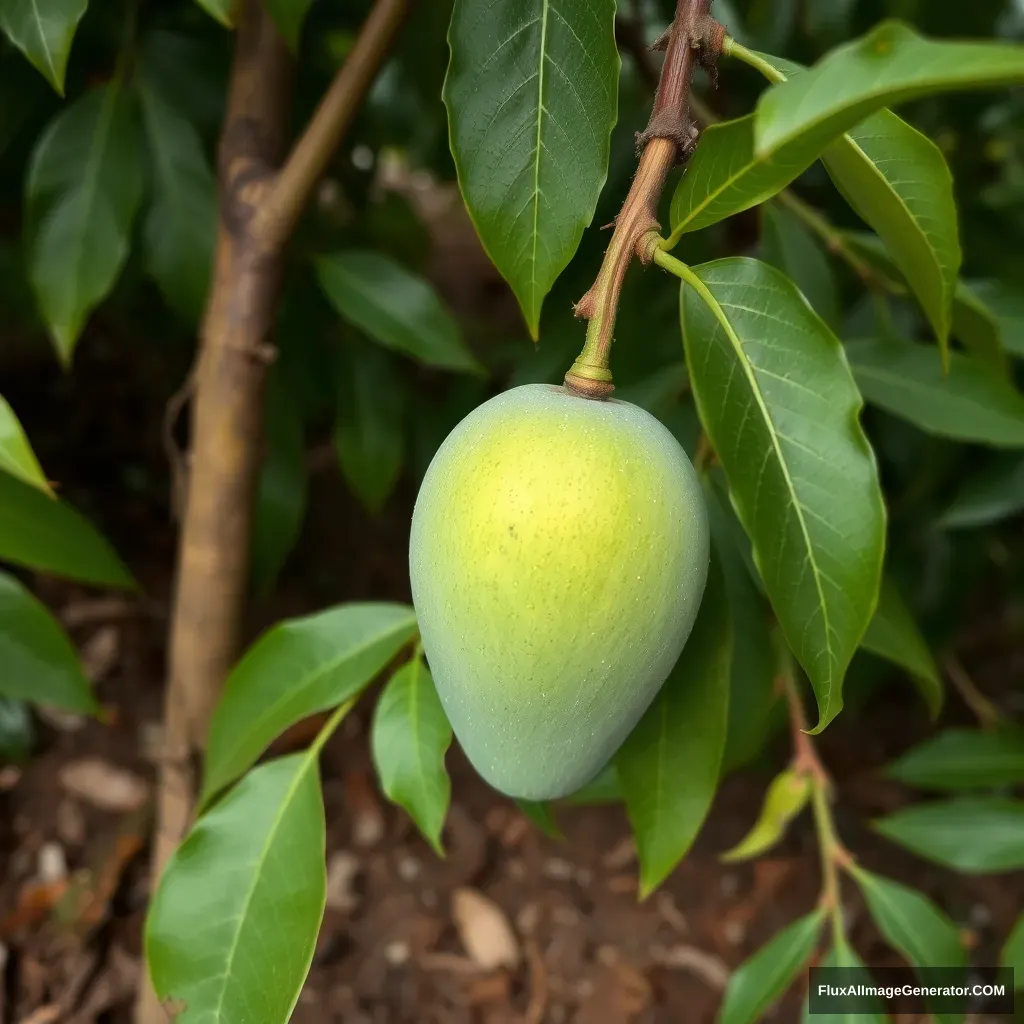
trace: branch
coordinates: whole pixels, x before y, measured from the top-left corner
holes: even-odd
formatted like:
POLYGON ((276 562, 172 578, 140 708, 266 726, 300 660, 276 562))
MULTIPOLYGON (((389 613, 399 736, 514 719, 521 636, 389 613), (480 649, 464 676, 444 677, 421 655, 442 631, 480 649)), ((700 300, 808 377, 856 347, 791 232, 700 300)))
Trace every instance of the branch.
POLYGON ((324 171, 332 155, 359 108, 409 9, 409 0, 376 0, 352 49, 274 182, 254 218, 251 228, 252 239, 265 251, 278 250, 291 235, 316 183, 324 171))
POLYGON ((635 254, 646 264, 654 256, 647 236, 658 230, 657 208, 668 172, 692 152, 696 130, 689 118, 689 94, 696 58, 712 68, 719 52, 724 31, 708 14, 710 0, 677 0, 676 15, 670 34, 650 121, 637 140, 641 153, 637 173, 615 224, 613 235, 595 283, 575 306, 576 315, 590 320, 584 349, 565 377, 565 385, 574 392, 592 398, 606 397, 613 390, 609 359, 620 293, 625 274, 635 254))

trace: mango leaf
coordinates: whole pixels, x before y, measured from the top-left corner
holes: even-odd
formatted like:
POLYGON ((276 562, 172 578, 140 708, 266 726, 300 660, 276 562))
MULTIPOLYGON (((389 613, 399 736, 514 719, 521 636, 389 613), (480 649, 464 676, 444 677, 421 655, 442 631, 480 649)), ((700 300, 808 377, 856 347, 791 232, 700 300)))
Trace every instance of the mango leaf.
POLYGON ((232 27, 232 14, 233 0, 195 0, 201 8, 226 27, 232 27))
POLYGON ((450 139, 461 191, 485 250, 517 296, 531 334, 537 339, 542 303, 551 286, 573 256, 592 217, 607 174, 611 132, 617 117, 619 59, 614 36, 614 0, 556 5, 550 0, 498 0, 482 5, 472 0, 455 0, 449 35, 451 58, 443 94, 449 117, 450 139))
POLYGON ((1001 460, 978 475, 967 480, 938 520, 938 525, 948 529, 974 528, 991 525, 1024 511, 1024 459, 1018 457, 1001 460))
POLYGON ((322 257, 316 261, 316 270, 323 291, 339 314, 382 345, 410 356, 422 364, 460 371, 478 372, 480 367, 463 343, 457 323, 427 281, 407 270, 389 257, 376 252, 346 251, 322 257))
POLYGON ((973 294, 995 317, 1001 329, 1003 343, 1007 350, 1020 357, 1024 357, 1024 290, 1004 282, 993 280, 969 281, 968 286, 973 294))
POLYGON ((33 716, 29 707, 24 701, 7 699, 0 696, 0 760, 13 764, 22 764, 30 758, 36 743, 36 732, 33 716))
POLYGON ((294 52, 298 50, 299 43, 302 27, 312 0, 266 0, 268 9, 290 49, 294 52))
POLYGON ((754 1024, 784 994, 807 963, 817 946, 825 916, 823 910, 818 909, 791 923, 741 965, 731 976, 724 996, 719 1018, 720 1024, 754 1024))
POLYGON ((75 651, 63 630, 45 607, 12 576, 0 571, 0 694, 9 698, 17 698, 79 712, 94 712, 97 707, 88 679, 84 675, 75 651))
POLYGON ((839 299, 836 282, 829 259, 817 240, 793 213, 776 203, 766 203, 762 208, 761 256, 764 261, 780 270, 794 282, 814 309, 831 328, 839 323, 839 299))
POLYGON ((143 191, 138 127, 130 96, 117 80, 84 95, 59 113, 41 135, 32 154, 26 184, 30 282, 62 363, 67 366, 88 315, 113 288, 128 255, 133 223, 143 191))
POLYGON ((758 856, 774 846, 782 839, 790 823, 804 808, 810 799, 812 788, 809 776, 787 769, 777 775, 768 788, 759 818, 741 842, 721 856, 720 860, 727 863, 745 860, 758 856))
POLYGON ((640 864, 640 897, 645 898, 661 884, 690 849, 708 812, 718 784, 727 728, 732 636, 730 617, 721 569, 713 557, 696 623, 683 651, 657 697, 613 759, 636 840, 640 864))
POLYGON ((396 604, 370 603, 337 606, 315 615, 281 622, 260 636, 229 675, 210 726, 201 804, 207 805, 211 798, 250 768, 274 738, 300 720, 357 696, 417 632, 413 608, 396 604))
POLYGON ((884 21, 862 37, 833 50, 806 72, 770 88, 761 97, 755 110, 757 151, 763 157, 799 140, 811 147, 823 147, 832 139, 855 126, 877 110, 932 93, 975 88, 990 88, 1024 82, 1024 51, 1018 46, 992 43, 937 41, 923 38, 906 25, 896 21, 884 21))
POLYGON ((883 582, 876 610, 862 641, 862 646, 867 650, 898 665, 909 673, 926 704, 933 720, 939 715, 944 699, 943 683, 934 659, 905 601, 893 581, 887 578, 883 582))
POLYGON ((158 89, 149 78, 144 78, 139 94, 151 169, 152 195, 144 226, 144 258, 147 271, 157 283, 167 301, 180 313, 195 324, 203 312, 211 278, 217 219, 216 185, 198 133, 194 127, 158 89))
POLYGON ((49 496, 37 487, 26 483, 0 470, 0 560, 54 575, 103 586, 133 588, 134 582, 128 570, 103 536, 69 505, 49 496))
POLYGON ((311 964, 326 899, 324 810, 317 761, 318 747, 310 751, 274 760, 253 770, 219 804, 201 817, 166 867, 147 917, 145 939, 146 957, 157 996, 182 1007, 177 1024, 231 1024, 249 1019, 281 1024, 289 1020, 311 964))
POLYGON ((855 378, 866 400, 930 433, 956 440, 1006 448, 1024 448, 1024 396, 1009 382, 981 363, 963 354, 951 352, 948 373, 943 371, 931 346, 915 343, 868 339, 848 343, 846 349, 855 378))
POLYGON ((909 751, 888 767, 887 775, 908 785, 926 789, 951 790, 991 788, 1024 784, 1024 735, 1014 730, 990 732, 951 727, 931 737, 909 751))
POLYGON ((67 62, 74 36, 79 22, 86 11, 88 0, 0 0, 0 27, 11 41, 49 82, 58 93, 63 97, 67 62))
POLYGON ((419 654, 395 673, 383 691, 374 713, 371 740, 373 760, 385 795, 406 810, 439 856, 444 856, 441 834, 450 801, 451 783, 445 765, 445 755, 452 739, 452 730, 435 689, 432 677, 419 654))
POLYGON ((49 485, 19 420, 8 402, 0 395, 0 469, 48 493, 52 493, 49 485))
POLYGON ((624 798, 618 772, 613 759, 588 784, 573 794, 563 799, 566 804, 583 806, 598 805, 621 802, 624 798))
POLYGON ((681 298, 682 325, 692 385, 701 419, 729 480, 733 503, 752 544, 757 567, 789 644, 810 677, 818 702, 820 732, 841 710, 843 676, 873 614, 879 588, 884 544, 885 516, 874 457, 857 420, 861 402, 839 343, 786 277, 761 262, 747 259, 724 259, 694 269, 700 287, 683 284, 681 298))
POLYGON ((553 839, 560 840, 564 838, 558 826, 552 806, 549 802, 541 801, 532 801, 517 799, 516 803, 523 815, 543 833, 553 839))
POLYGON ((1015 985, 1018 990, 1024 987, 1024 914, 1021 915, 1013 929, 1002 952, 1001 961, 1001 966, 1014 968, 1015 976, 1015 985))
POLYGON ((398 483, 404 453, 403 414, 403 390, 387 354, 367 345, 348 350, 339 386, 334 433, 334 443, 343 475, 355 494, 370 513, 378 513, 398 483))
POLYGON ((958 339, 972 356, 987 364, 1002 376, 1009 376, 1008 360, 1004 348, 1002 325, 997 317, 963 281, 958 281, 954 294, 952 328, 954 336, 958 339))
POLYGON ((873 822, 873 827, 884 836, 923 858, 961 872, 972 874, 988 874, 1024 868, 1024 802, 996 796, 957 797, 956 798, 913 805, 873 822))
MULTIPOLYGON (((860 1009, 856 1012, 822 1013, 810 1014, 808 1000, 805 999, 802 1020, 803 1024, 889 1024, 889 1019, 876 999, 874 1011, 860 1009)), ((845 935, 840 933, 835 940, 836 944, 828 953, 822 961, 821 966, 827 968, 851 968, 860 971, 866 971, 864 963, 850 945, 845 935)), ((864 1007, 864 997, 860 997, 857 1002, 864 1007)))

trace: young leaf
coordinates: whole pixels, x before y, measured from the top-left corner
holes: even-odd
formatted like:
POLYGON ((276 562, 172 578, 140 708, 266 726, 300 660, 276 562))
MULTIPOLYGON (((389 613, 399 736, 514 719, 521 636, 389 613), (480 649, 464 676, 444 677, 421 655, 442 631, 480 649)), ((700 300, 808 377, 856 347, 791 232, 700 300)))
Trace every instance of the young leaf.
POLYGON ((47 495, 37 487, 26 483, 0 470, 0 560, 59 576, 103 586, 134 587, 132 577, 108 542, 72 507, 47 495))
POLYGON ((884 836, 923 858, 964 873, 987 874, 1024 869, 1024 802, 998 797, 958 797, 958 798, 912 805, 873 823, 874 828, 884 836))
POLYGON ((398 483, 404 452, 404 435, 402 427, 403 399, 400 380, 394 373, 386 353, 365 345, 349 351, 339 385, 338 407, 335 422, 334 443, 343 475, 351 488, 370 513, 378 513, 398 483))
POLYGON ((942 707, 944 696, 943 683, 933 657, 896 585, 889 579, 884 579, 876 610, 862 641, 862 646, 867 650, 903 668, 910 674, 927 706, 932 719, 937 717, 942 707))
POLYGON ((337 705, 361 692, 416 633, 414 610, 401 604, 344 604, 311 616, 281 622, 260 636, 229 675, 210 726, 201 804, 208 804, 211 798, 250 768, 275 737, 301 719, 337 705))
POLYGON ((1011 933, 1003 950, 1000 961, 1002 966, 1014 968, 1015 976, 1015 982, 1018 989, 1024 988, 1024 914, 1022 914, 1011 933))
POLYGON ((1003 343, 1007 350, 1020 357, 1024 357, 1024 290, 1004 282, 993 280, 971 281, 968 286, 973 294, 995 317, 1001 329, 1003 343))
POLYGON ((817 909, 811 913, 791 923, 741 965, 732 975, 727 986, 719 1018, 719 1024, 753 1024, 783 995, 809 960, 818 943, 825 915, 823 910, 817 909))
POLYGON ((478 372, 480 367, 463 343, 457 323, 427 281, 407 270, 389 257, 376 252, 344 251, 316 260, 316 270, 323 291, 338 313, 380 344, 410 356, 422 364, 460 371, 478 372))
POLYGON ((736 862, 756 857, 776 845, 783 837, 789 825, 808 803, 812 789, 810 777, 787 769, 775 777, 768 789, 759 818, 750 831, 738 845, 720 856, 723 862, 736 862))
POLYGON ((44 606, 12 576, 0 571, 0 694, 79 712, 94 712, 97 706, 88 680, 83 672, 75 651, 61 627, 44 606))
POLYGON ((680 657, 657 697, 614 758, 628 815, 636 838, 640 863, 640 895, 644 899, 667 877, 691 847, 708 812, 718 784, 727 726, 732 637, 728 604, 720 568, 712 560, 697 621, 680 657))
MULTIPOLYGON (((873 1011, 844 1012, 823 1014, 817 1013, 812 1015, 809 1011, 808 1002, 805 998, 802 1024, 889 1024, 889 1019, 878 1004, 873 1011)), ((821 962, 821 967, 854 968, 863 971, 866 967, 844 935, 840 934, 836 940, 836 944, 821 962)))
POLYGON ((7 401, 0 395, 0 471, 5 471, 23 481, 37 487, 50 494, 50 487, 18 418, 7 401))
POLYGON ((977 789, 1024 784, 1024 735, 1014 730, 992 732, 950 727, 910 750, 889 767, 887 775, 908 785, 926 789, 948 790, 977 789))
POLYGON ((880 583, 886 518, 874 458, 857 420, 861 403, 839 343, 786 277, 759 261, 732 258, 694 268, 701 287, 682 285, 681 314, 690 377, 702 422, 728 477, 734 506, 753 544, 755 561, 788 642, 811 679, 819 705, 819 732, 842 708, 842 679, 873 613, 880 583))
POLYGON ((49 329, 62 363, 68 365, 87 316, 112 289, 128 255, 133 221, 142 195, 142 176, 137 121, 127 91, 116 81, 91 91, 62 110, 40 136, 31 158, 26 185, 30 279, 43 318, 49 329))
POLYGON ((990 88, 1024 82, 1024 52, 1019 46, 991 43, 938 41, 925 39, 901 22, 885 21, 863 37, 833 50, 803 75, 796 76, 764 92, 755 111, 758 155, 769 155, 798 139, 820 148, 876 111, 931 93, 976 88, 990 88))
POLYGON ((984 365, 962 354, 951 352, 948 373, 938 364, 933 347, 917 343, 867 339, 848 343, 846 349, 856 380, 866 400, 930 433, 956 440, 1007 448, 1024 448, 1024 396, 1009 382, 984 365))
POLYGON ((938 520, 938 525, 947 529, 960 529, 987 526, 1018 514, 1024 510, 1024 459, 1017 457, 999 461, 977 476, 968 479, 938 520))
POLYGON ((550 838, 559 840, 563 838, 554 815, 552 806, 549 802, 540 801, 516 800, 517 805, 524 816, 542 832, 550 838))
POLYGON ((268 9, 290 49, 294 52, 298 50, 302 26, 304 22, 312 0, 266 0, 268 9))
POLYGON ((374 713, 371 741, 374 764, 384 792, 388 798, 405 809, 438 855, 444 856, 441 834, 450 801, 451 783, 445 765, 445 755, 452 739, 452 733, 429 671, 418 654, 394 674, 381 695, 374 713))
POLYGON ((224 1024, 257 1019, 268 1024, 287 1024, 311 963, 326 900, 324 812, 316 750, 273 760, 255 769, 215 807, 201 817, 165 869, 148 914, 145 937, 146 958, 157 996, 185 1007, 178 1020, 224 1024))
POLYGON ((168 302, 180 313, 194 322, 198 322, 204 307, 211 277, 217 217, 216 186, 197 131, 147 77, 139 92, 151 167, 152 195, 144 226, 144 258, 147 271, 154 278, 168 302))
POLYGON ((0 0, 0 26, 11 41, 49 82, 58 93, 63 97, 66 68, 73 39, 79 22, 86 11, 88 0, 0 0))
POLYGON ((552 284, 574 255, 586 226, 590 223, 607 174, 611 131, 617 116, 619 59, 614 36, 614 0, 556 5, 550 0, 498 0, 482 5, 472 0, 456 0, 449 33, 451 59, 443 93, 449 116, 450 138, 462 193, 484 247, 517 296, 532 336, 538 336, 541 306, 552 284))

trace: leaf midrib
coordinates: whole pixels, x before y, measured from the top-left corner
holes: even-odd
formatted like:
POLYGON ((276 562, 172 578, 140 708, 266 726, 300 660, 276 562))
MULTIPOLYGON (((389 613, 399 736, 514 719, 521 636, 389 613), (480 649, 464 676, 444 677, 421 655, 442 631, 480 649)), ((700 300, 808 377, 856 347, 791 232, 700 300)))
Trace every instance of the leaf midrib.
POLYGON ((539 237, 540 199, 540 172, 542 145, 543 116, 545 112, 544 101, 545 64, 547 57, 547 30, 548 16, 551 0, 542 0, 541 25, 541 34, 539 50, 537 127, 534 162, 533 216, 531 256, 531 297, 535 303, 538 286, 537 277, 537 253, 539 237))

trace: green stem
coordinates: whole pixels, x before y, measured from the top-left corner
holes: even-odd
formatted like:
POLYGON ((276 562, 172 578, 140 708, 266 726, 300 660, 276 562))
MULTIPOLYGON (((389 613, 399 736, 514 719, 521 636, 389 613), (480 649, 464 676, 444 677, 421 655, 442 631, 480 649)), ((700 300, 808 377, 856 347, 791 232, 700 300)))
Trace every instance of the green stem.
POLYGON ((786 82, 786 76, 756 53, 747 49, 732 38, 727 36, 723 43, 722 53, 726 56, 735 58, 760 72, 768 80, 773 83, 786 82))
POLYGON ((318 757, 325 744, 349 712, 356 704, 358 697, 352 697, 337 707, 321 729, 308 749, 308 753, 313 757, 318 757))

